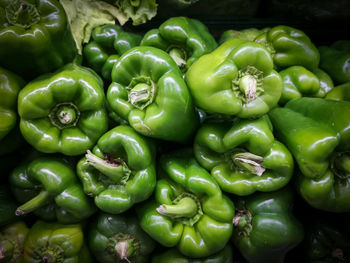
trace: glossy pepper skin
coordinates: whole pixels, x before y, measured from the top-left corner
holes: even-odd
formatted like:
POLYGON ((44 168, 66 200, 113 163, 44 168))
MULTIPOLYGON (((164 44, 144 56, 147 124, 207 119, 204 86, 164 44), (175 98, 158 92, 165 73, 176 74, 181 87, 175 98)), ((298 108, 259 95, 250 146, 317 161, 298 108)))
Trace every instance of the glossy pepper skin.
POLYGON ((195 62, 186 73, 186 81, 192 95, 196 106, 210 113, 217 113, 237 116, 243 118, 257 117, 267 113, 270 109, 276 105, 281 95, 282 87, 282 82, 278 73, 273 70, 273 61, 271 56, 267 50, 260 44, 239 39, 232 39, 224 43, 216 49, 210 54, 204 55, 195 62))
POLYGON ((23 79, 19 76, 5 69, 0 67, 0 156, 8 153, 15 149, 18 145, 20 141, 19 136, 17 109, 17 100, 18 94, 20 90, 25 84, 23 79), (11 143, 8 142, 11 141, 11 143))
POLYGON ((125 262, 142 263, 147 263, 148 261, 149 254, 151 254, 155 247, 155 243, 140 227, 136 216, 132 214, 116 215, 101 213, 91 225, 89 232, 89 246, 91 251, 94 255, 98 262, 105 263, 125 262))
POLYGON ((249 41, 254 41, 256 37, 257 37, 271 29, 269 28, 258 29, 256 28, 249 28, 238 31, 239 30, 228 30, 224 32, 223 33, 220 37, 219 41, 219 44, 221 44, 228 40, 232 39, 237 38, 249 41))
POLYGON ((218 183, 223 191, 242 196, 249 195, 257 191, 261 191, 265 192, 278 190, 287 184, 290 180, 293 174, 294 165, 292 156, 288 149, 281 143, 274 138, 272 131, 272 126, 267 114, 257 120, 238 120, 232 124, 223 123, 209 124, 203 125, 197 132, 194 143, 194 153, 197 160, 204 168, 210 171, 211 175, 218 183))
POLYGON ((90 151, 81 159, 77 165, 77 174, 83 185, 85 194, 94 197, 95 203, 98 208, 107 213, 118 214, 123 212, 129 209, 136 203, 146 200, 152 193, 156 184, 155 157, 155 151, 151 142, 147 139, 137 133, 130 126, 120 125, 109 131, 100 138, 92 153, 90 151))
POLYGON ((171 56, 182 71, 186 72, 193 62, 203 55, 212 52, 217 47, 217 43, 204 24, 198 20, 185 17, 174 17, 170 18, 160 25, 158 29, 152 29, 145 34, 141 42, 141 46, 152 46, 164 50, 171 56))
POLYGON ((17 221, 19 222, 12 223, 0 228, 0 263, 23 263, 23 256, 25 239, 28 233, 29 229, 23 221, 17 221))
POLYGON ((41 76, 28 84, 20 91, 18 98, 18 112, 20 116, 20 128, 23 136, 36 150, 46 153, 62 153, 69 156, 73 156, 82 154, 88 149, 92 148, 99 137, 107 131, 108 125, 108 117, 104 107, 105 103, 105 98, 102 79, 92 70, 72 63, 65 66, 54 73, 41 76))
POLYGON ((338 101, 342 100, 346 101, 350 101, 350 82, 349 82, 342 84, 335 87, 327 93, 325 98, 334 100, 338 100, 338 101))
POLYGON ((319 47, 319 51, 321 56, 320 67, 326 71, 329 74, 336 84, 342 84, 350 81, 350 40, 339 40, 328 46, 323 46, 319 47))
POLYGON ((18 207, 16 211, 16 215, 23 215, 32 212, 36 215, 45 220, 57 220, 58 222, 66 224, 79 222, 91 216, 96 210, 95 206, 84 193, 77 179, 74 171, 70 165, 60 159, 49 157, 40 157, 26 164, 17 167, 11 174, 9 179, 14 196, 19 202, 23 204, 18 207))
POLYGON ((183 142, 189 139, 195 131, 199 122, 199 118, 192 101, 191 95, 182 77, 182 73, 173 60, 168 54, 161 50, 153 47, 140 46, 132 49, 125 53, 123 55, 114 66, 112 72, 112 83, 107 92, 107 97, 108 103, 113 112, 125 120, 139 133, 149 137, 170 141, 183 142))
POLYGON ((77 54, 74 42, 70 31, 69 30, 66 15, 59 1, 55 0, 1 0, 0 5, 0 65, 18 74, 27 79, 31 79, 42 74, 56 70, 65 64, 71 62, 77 54))
POLYGON ((324 97, 334 88, 334 84, 332 78, 323 70, 319 68, 313 71, 313 72, 318 78, 320 82, 320 89, 318 93, 319 96, 317 97, 324 97))
POLYGON ((304 96, 311 97, 323 97, 326 95, 322 92, 319 78, 313 73, 305 68, 301 66, 291 66, 279 72, 279 73, 282 78, 282 93, 279 102, 280 105, 283 105, 293 98, 299 98, 304 96))
POLYGON ((196 259, 187 257, 181 254, 178 250, 174 248, 166 250, 165 252, 156 254, 152 258, 152 263, 165 263, 163 262, 172 263, 233 263, 233 255, 232 248, 228 245, 226 245, 222 250, 210 256, 203 258, 196 259))
POLYGON ((297 189, 308 204, 318 209, 333 212, 350 212, 350 199, 349 156, 348 151, 350 147, 350 107, 350 102, 329 100, 318 98, 308 98, 307 97, 292 100, 286 104, 284 108, 277 108, 272 110, 269 114, 275 129, 276 135, 289 149, 293 155, 300 171, 297 174, 297 189))
POLYGON ((111 73, 113 66, 120 56, 124 53, 130 49, 139 45, 142 38, 141 36, 133 33, 124 32, 120 26, 111 24, 95 27, 92 33, 90 42, 85 46, 83 50, 84 60, 86 65, 90 67, 103 76, 103 78, 109 81, 111 80, 111 73))
POLYGON ((147 233, 155 240, 166 247, 177 247, 180 253, 188 257, 196 258, 207 257, 223 249, 230 238, 232 233, 232 219, 234 215, 234 206, 230 199, 223 195, 218 185, 211 177, 206 170, 199 166, 190 153, 179 151, 181 152, 161 156, 160 164, 165 173, 164 177, 157 182, 154 197, 142 205, 137 211, 142 229, 147 233))
POLYGON ((289 26, 279 25, 262 34, 255 39, 255 42, 260 43, 266 46, 270 52, 273 58, 274 64, 279 70, 288 67, 296 65, 302 66, 312 71, 318 67, 320 59, 320 55, 318 50, 307 35, 303 31, 289 26))
POLYGON ((234 244, 249 263, 283 263, 286 253, 299 244, 303 240, 304 236, 303 226, 300 223, 292 214, 293 197, 293 193, 288 187, 274 192, 266 193, 257 193, 234 201, 236 205, 236 215, 233 220, 234 228, 232 239, 234 244))
POLYGON ((17 220, 18 220, 18 218, 15 214, 16 209, 18 205, 15 201, 10 190, 10 189, 9 185, 1 184, 0 187, 0 216, 1 214, 0 221, 0 227, 4 226, 17 220))
POLYGON ((66 263, 75 262, 73 263, 84 262, 88 263, 93 262, 84 240, 83 230, 81 224, 76 224, 64 225, 56 223, 49 223, 42 221, 37 221, 32 227, 29 232, 24 245, 24 259, 23 263, 52 262, 59 262, 66 263))

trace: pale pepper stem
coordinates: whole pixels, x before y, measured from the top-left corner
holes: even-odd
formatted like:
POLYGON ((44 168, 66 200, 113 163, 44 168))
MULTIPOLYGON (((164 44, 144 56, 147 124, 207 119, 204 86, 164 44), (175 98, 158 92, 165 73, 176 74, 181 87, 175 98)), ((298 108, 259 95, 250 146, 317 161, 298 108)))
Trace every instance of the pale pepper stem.
POLYGON ((186 66, 186 60, 185 54, 183 50, 179 48, 172 48, 169 52, 169 54, 173 59, 175 61, 179 68, 186 66))
POLYGON ((243 92, 248 102, 254 100, 256 96, 257 88, 257 81, 254 76, 248 75, 246 75, 241 78, 239 82, 239 87, 241 91, 242 92, 243 92))
POLYGON ((196 215, 198 209, 196 201, 192 199, 194 198, 189 197, 183 197, 177 204, 171 205, 166 205, 162 204, 155 210, 162 215, 167 216, 173 218, 180 218, 185 217, 190 218, 196 215))
POLYGON ((124 260, 130 263, 128 257, 132 252, 128 251, 130 250, 130 245, 128 240, 121 240, 123 241, 118 241, 115 246, 115 250, 117 254, 121 260, 124 260))
POLYGON ((248 152, 245 152, 241 153, 237 153, 232 156, 233 161, 236 166, 238 166, 238 168, 256 175, 261 176, 265 171, 266 170, 261 164, 264 160, 264 158, 260 156, 248 152))

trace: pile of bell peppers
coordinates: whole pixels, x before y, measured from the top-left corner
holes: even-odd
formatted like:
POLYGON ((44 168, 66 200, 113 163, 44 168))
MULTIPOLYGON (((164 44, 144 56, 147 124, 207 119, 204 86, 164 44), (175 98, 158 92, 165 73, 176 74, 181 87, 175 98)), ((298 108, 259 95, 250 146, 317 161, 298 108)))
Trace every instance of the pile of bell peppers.
POLYGON ((339 40, 326 46, 318 46, 301 30, 284 25, 261 29, 227 30, 216 40, 202 21, 186 17, 172 17, 143 34, 129 31, 117 24, 105 24, 94 27, 89 40, 80 51, 74 40, 71 24, 61 3, 57 0, 0 0, 0 166, 0 262, 49 263, 74 262, 222 262, 276 263, 289 262, 350 262, 350 59, 350 41, 339 40))

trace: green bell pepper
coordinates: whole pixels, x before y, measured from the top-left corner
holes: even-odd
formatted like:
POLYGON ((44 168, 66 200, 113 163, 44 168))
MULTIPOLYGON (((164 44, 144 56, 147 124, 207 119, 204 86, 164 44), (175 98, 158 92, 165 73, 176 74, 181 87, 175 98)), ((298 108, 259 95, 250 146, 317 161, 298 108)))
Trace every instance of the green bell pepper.
POLYGON ((303 240, 304 236, 303 226, 300 223, 292 214, 293 197, 293 193, 289 188, 285 188, 278 191, 267 193, 259 193, 235 200, 236 208, 236 215, 233 220, 234 228, 232 239, 234 244, 249 263, 283 263, 286 253, 298 245, 303 240))
POLYGON ((90 69, 79 66, 75 64, 69 64, 52 74, 44 75, 26 85, 20 92, 18 98, 18 112, 20 116, 20 128, 24 138, 36 149, 45 153, 52 153, 59 152, 71 156, 82 154, 92 147, 100 136, 107 131, 108 123, 108 117, 104 107, 105 99, 102 80, 97 74, 90 69))
POLYGON ((170 18, 160 25, 158 29, 152 29, 145 34, 141 42, 141 46, 152 46, 166 51, 174 60, 179 67, 183 72, 187 71, 190 66, 200 57, 205 54, 212 52, 217 47, 217 43, 204 24, 198 20, 185 17, 174 17, 170 18))
POLYGON ((303 96, 314 97, 322 97, 326 95, 320 91, 321 88, 319 79, 315 74, 305 68, 301 66, 291 66, 279 72, 279 73, 282 78, 282 92, 280 100, 279 99, 279 104, 283 105, 293 98, 298 98, 303 96))
POLYGON ((325 98, 327 99, 338 100, 350 101, 350 82, 348 82, 343 84, 342 84, 335 87, 327 93, 325 98))
POLYGON ((61 223, 76 223, 91 216, 96 210, 95 206, 84 193, 77 179, 73 168, 65 162, 60 159, 51 157, 40 157, 26 164, 18 166, 10 175, 9 179, 14 196, 20 203, 24 203, 17 208, 16 215, 23 215, 32 212, 39 217, 45 220, 57 220, 61 223))
POLYGON ((275 108, 269 114, 275 129, 276 135, 289 149, 293 155, 298 165, 300 171, 297 175, 297 186, 298 190, 307 203, 318 209, 334 212, 350 212, 350 171, 349 167, 350 131, 350 102, 329 100, 318 98, 307 98, 305 97, 292 100, 287 103, 284 108, 275 108))
POLYGON ((141 226, 145 232, 149 234, 152 238, 164 246, 169 247, 173 247, 177 246, 179 252, 186 256, 195 258, 206 257, 215 253, 224 248, 231 236, 232 232, 232 219, 234 215, 234 206, 230 199, 223 195, 218 185, 208 172, 197 163, 190 153, 181 151, 179 152, 162 156, 160 160, 160 164, 165 174, 157 183, 154 195, 154 199, 151 199, 145 203, 137 210, 141 226))
POLYGON ((313 72, 318 78, 320 82, 320 89, 317 95, 319 96, 317 97, 324 97, 334 88, 334 84, 332 78, 323 70, 319 68, 313 71, 313 72))
POLYGON ((55 0, 2 0, 0 3, 0 65, 18 74, 27 79, 31 79, 44 73, 53 71, 72 61, 77 53, 73 39, 68 27, 66 15, 59 1, 55 0))
POLYGON ((284 68, 296 65, 302 66, 310 70, 314 70, 318 67, 320 59, 320 55, 318 50, 307 35, 303 31, 289 26, 279 25, 262 34, 255 39, 255 42, 265 45, 272 55, 275 66, 280 70, 284 68))
POLYGON ((117 25, 104 25, 94 28, 92 34, 92 38, 88 44, 84 46, 83 51, 84 59, 87 65, 103 76, 103 78, 109 81, 111 80, 111 74, 113 66, 121 55, 130 49, 134 47, 139 45, 142 38, 140 35, 135 34, 123 31, 121 27, 117 25))
POLYGON ((15 214, 16 209, 18 205, 14 200, 9 185, 1 184, 0 185, 0 216, 1 214, 0 221, 0 227, 4 226, 8 224, 17 220, 18 220, 17 216, 15 214))
POLYGON ((249 29, 244 29, 239 31, 235 30, 227 30, 222 33, 218 42, 221 44, 231 39, 237 38, 240 39, 249 41, 253 41, 260 35, 271 29, 269 28, 258 29, 256 28, 247 28, 249 29))
POLYGON ((133 214, 115 215, 101 213, 94 222, 90 225, 89 234, 89 246, 91 250, 98 262, 107 263, 122 262, 145 263, 149 262, 148 259, 149 256, 155 248, 155 242, 140 228, 137 218, 133 214))
POLYGON ((88 263, 92 262, 91 256, 84 241, 84 238, 82 226, 78 224, 64 225, 56 223, 49 223, 42 221, 37 221, 30 230, 27 236, 24 246, 24 263, 35 263, 39 262, 48 263, 60 262, 65 263, 72 262, 76 263, 81 262, 88 263))
POLYGON ((0 229, 0 263, 23 263, 23 256, 25 239, 27 235, 29 230, 24 222, 20 221, 13 223, 5 226, 0 229))
POLYGON ((199 122, 199 117, 194 107, 190 93, 182 77, 182 74, 175 63, 168 54, 161 50, 153 47, 137 47, 125 52, 115 65, 112 71, 112 83, 107 92, 107 98, 110 108, 118 115, 125 120, 138 132, 146 136, 169 141, 183 142, 189 139, 195 131, 199 122))
POLYGON ((336 84, 341 84, 346 82, 350 82, 350 40, 340 40, 335 42, 329 46, 323 46, 319 47, 319 51, 321 56, 320 67, 326 71, 329 74, 336 84))
POLYGON ((210 256, 204 258, 196 259, 187 257, 178 252, 178 250, 174 248, 166 250, 165 252, 158 254, 154 255, 151 262, 154 263, 165 263, 163 262, 172 263, 233 263, 233 255, 232 248, 228 245, 226 245, 222 250, 210 256))
POLYGON ((268 112, 272 107, 276 106, 281 95, 282 87, 282 83, 281 78, 277 72, 273 70, 273 61, 271 56, 267 50, 260 44, 239 39, 232 39, 224 43, 211 53, 203 56, 196 61, 186 73, 186 80, 196 105, 206 111, 213 113, 218 113, 230 115, 235 115, 241 118, 258 117, 268 112))
POLYGON ((275 139, 272 132, 272 126, 267 114, 262 117, 255 120, 237 120, 233 124, 229 123, 205 124, 197 132, 194 143, 194 153, 197 160, 205 169, 209 170, 212 176, 218 183, 223 191, 242 196, 251 194, 258 190, 263 192, 274 191, 283 187, 289 182, 293 174, 294 165, 292 156, 286 147, 275 139))
POLYGON ((115 214, 121 213, 129 209, 136 203, 146 200, 152 193, 156 184, 155 155, 155 150, 152 145, 148 140, 137 133, 131 127, 122 125, 116 127, 109 131, 100 138, 92 152, 88 151, 84 158, 81 159, 77 165, 77 174, 83 185, 85 194, 94 197, 96 206, 105 212, 115 214))

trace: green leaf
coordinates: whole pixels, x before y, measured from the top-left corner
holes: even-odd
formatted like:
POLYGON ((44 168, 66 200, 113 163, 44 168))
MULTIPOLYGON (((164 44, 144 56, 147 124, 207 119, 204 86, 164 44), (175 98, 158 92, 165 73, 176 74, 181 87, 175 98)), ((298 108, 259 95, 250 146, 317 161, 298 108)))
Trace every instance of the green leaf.
POLYGON ((133 23, 133 25, 139 25, 145 23, 149 20, 150 20, 156 15, 157 11, 157 5, 156 0, 117 0, 116 5, 127 17, 132 19, 133 23))

